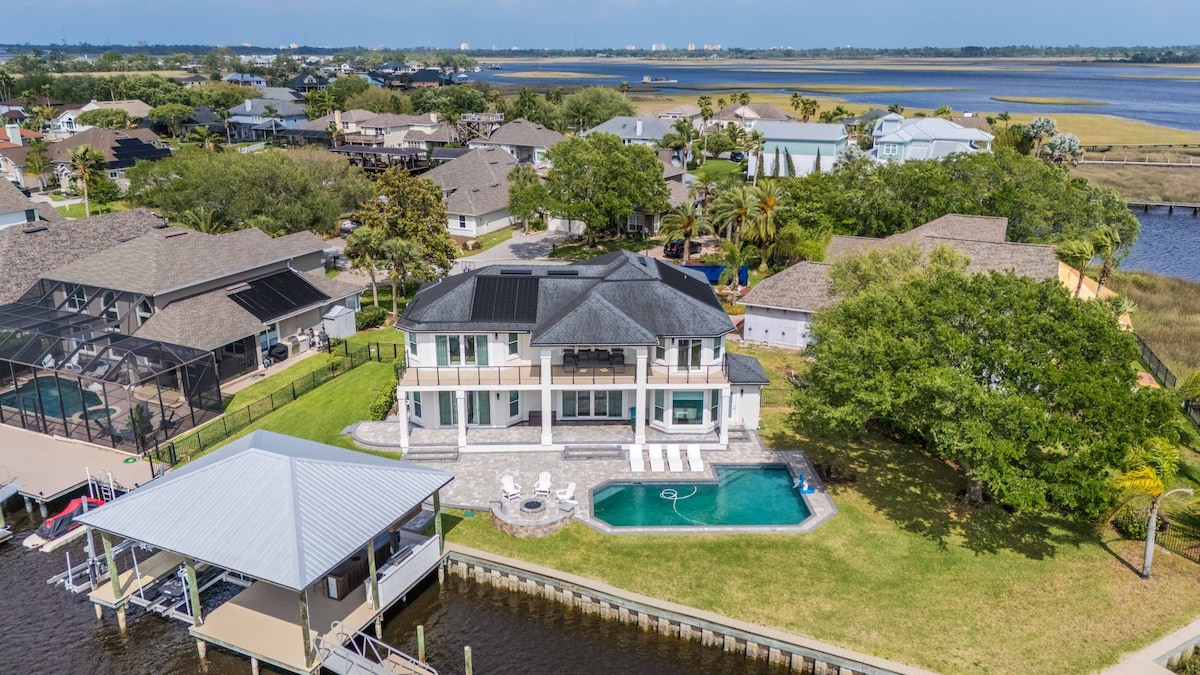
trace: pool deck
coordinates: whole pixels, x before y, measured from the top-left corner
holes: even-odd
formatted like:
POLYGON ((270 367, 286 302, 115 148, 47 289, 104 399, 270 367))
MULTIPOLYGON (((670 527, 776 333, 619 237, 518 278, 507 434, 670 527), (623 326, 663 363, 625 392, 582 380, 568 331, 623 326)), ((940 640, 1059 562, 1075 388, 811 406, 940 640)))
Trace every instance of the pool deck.
POLYGON ((607 534, 668 534, 799 533, 811 531, 834 515, 837 510, 805 453, 799 450, 767 450, 755 432, 749 431, 736 438, 732 436, 726 450, 702 450, 703 472, 652 472, 647 461, 645 472, 633 473, 626 459, 566 459, 560 450, 547 450, 461 453, 456 461, 439 461, 411 460, 428 466, 453 472, 457 478, 442 491, 442 504, 446 507, 489 512, 492 504, 501 500, 501 478, 511 474, 525 496, 533 496, 533 487, 540 473, 548 470, 552 475, 552 490, 565 489, 570 481, 575 483, 574 519, 607 534), (713 465, 786 464, 793 476, 803 475, 816 492, 802 496, 812 516, 797 525, 776 526, 618 527, 613 527, 592 516, 592 491, 608 482, 633 480, 647 482, 716 481, 713 465))
POLYGON ((86 485, 89 470, 93 477, 104 476, 106 482, 109 472, 118 485, 129 488, 145 484, 152 479, 150 463, 142 460, 126 463, 127 459, 136 457, 127 453, 86 443, 49 436, 6 425, 0 425, 0 481, 17 480, 23 483, 18 494, 40 502, 49 502, 78 490, 86 485))

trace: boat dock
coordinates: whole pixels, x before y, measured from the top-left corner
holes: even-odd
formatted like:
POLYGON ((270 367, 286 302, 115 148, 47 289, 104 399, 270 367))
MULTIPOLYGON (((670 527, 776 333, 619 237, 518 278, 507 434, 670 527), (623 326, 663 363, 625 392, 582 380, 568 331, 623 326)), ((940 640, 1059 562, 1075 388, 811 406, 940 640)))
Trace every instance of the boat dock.
POLYGON ((1195 216, 1200 215, 1200 203, 1189 203, 1156 201, 1128 200, 1127 204, 1131 209, 1140 208, 1144 212, 1148 212, 1152 208, 1167 208, 1169 214, 1173 214, 1177 208, 1184 211, 1191 210, 1191 215, 1195 216))
POLYGON ((22 484, 17 493, 24 497, 26 509, 31 511, 33 503, 37 502, 45 518, 48 503, 76 492, 87 486, 90 477, 112 485, 119 491, 124 491, 149 482, 153 477, 150 464, 131 454, 78 441, 63 439, 0 424, 0 465, 7 474, 7 480, 18 481, 22 484))

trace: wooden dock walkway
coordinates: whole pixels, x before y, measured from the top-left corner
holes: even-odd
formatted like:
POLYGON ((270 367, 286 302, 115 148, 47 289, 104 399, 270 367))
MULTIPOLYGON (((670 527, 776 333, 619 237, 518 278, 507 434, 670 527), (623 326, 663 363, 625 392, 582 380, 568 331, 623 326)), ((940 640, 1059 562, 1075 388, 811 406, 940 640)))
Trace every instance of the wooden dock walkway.
POLYGON ((110 579, 107 575, 100 581, 97 589, 89 593, 89 598, 95 603, 111 608, 119 607, 142 589, 153 584, 163 576, 171 574, 183 564, 183 557, 169 552, 161 551, 137 563, 137 571, 131 564, 128 570, 119 573, 118 578, 122 591, 119 597, 115 592, 110 579))
POLYGON ((1143 212, 1147 212, 1152 208, 1167 208, 1169 213, 1172 215, 1177 208, 1184 211, 1191 210, 1191 215, 1195 216, 1200 215, 1200 203, 1192 203, 1138 200, 1127 200, 1127 204, 1131 209, 1136 208, 1141 208, 1143 212))
POLYGON ((24 483, 18 493, 31 500, 46 503, 69 494, 86 486, 89 470, 94 478, 110 473, 117 484, 129 488, 149 482, 153 477, 149 463, 127 453, 85 443, 45 435, 5 425, 0 425, 0 467, 5 467, 9 479, 15 479, 24 483))

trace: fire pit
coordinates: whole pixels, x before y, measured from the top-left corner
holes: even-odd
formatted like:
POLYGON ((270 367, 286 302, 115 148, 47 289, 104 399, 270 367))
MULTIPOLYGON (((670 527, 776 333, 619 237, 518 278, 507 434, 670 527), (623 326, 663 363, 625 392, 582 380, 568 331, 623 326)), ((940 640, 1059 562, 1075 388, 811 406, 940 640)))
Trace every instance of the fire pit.
POLYGON ((520 506, 520 509, 523 514, 527 516, 536 516, 544 512, 546 508, 546 502, 541 499, 529 499, 522 502, 520 506))

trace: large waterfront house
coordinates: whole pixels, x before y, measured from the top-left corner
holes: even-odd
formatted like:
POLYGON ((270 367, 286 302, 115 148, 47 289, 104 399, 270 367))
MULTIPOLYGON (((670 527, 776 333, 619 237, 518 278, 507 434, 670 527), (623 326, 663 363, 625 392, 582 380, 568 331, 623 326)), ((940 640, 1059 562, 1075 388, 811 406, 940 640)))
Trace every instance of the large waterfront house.
POLYGON ((518 119, 498 127, 487 136, 473 139, 467 144, 470 149, 497 147, 513 156, 519 164, 531 166, 539 170, 549 168, 549 163, 545 156, 549 149, 566 138, 563 135, 542 125, 522 119, 518 119))
POLYGON ((553 447, 568 442, 556 435, 555 426, 603 422, 613 426, 614 445, 626 437, 631 443, 645 443, 647 435, 701 437, 713 444, 726 445, 731 427, 757 428, 759 417, 759 398, 766 376, 756 359, 726 353, 724 337, 735 329, 703 274, 625 250, 566 265, 537 264, 488 266, 424 285, 396 323, 407 335, 407 368, 397 390, 403 419, 401 445, 409 447, 410 428, 457 430, 457 446, 467 446, 476 430, 529 426, 540 430, 540 445, 553 447))
POLYGON ((832 170, 838 155, 847 143, 848 135, 843 124, 759 121, 754 128, 764 136, 762 155, 752 155, 748 164, 748 175, 756 176, 758 161, 764 164, 763 176, 804 176, 812 173, 818 160, 822 171, 832 170))
POLYGON ((896 113, 890 113, 876 120, 872 135, 875 143, 870 155, 878 161, 903 163, 907 161, 941 159, 951 154, 960 153, 990 152, 994 136, 978 128, 961 126, 945 119, 931 117, 907 119, 896 113))
POLYGON ((230 126, 236 139, 241 140, 261 140, 267 138, 284 129, 293 129, 306 123, 308 119, 303 105, 296 102, 260 98, 248 99, 243 103, 228 109, 230 126))
POLYGON ((120 110, 126 113, 137 126, 145 126, 144 122, 150 113, 151 106, 139 100, 98 101, 94 100, 79 107, 72 107, 65 109, 49 121, 48 130, 51 135, 58 138, 69 136, 92 127, 78 124, 76 119, 81 115, 90 111, 103 109, 120 110))
POLYGON ((739 302, 746 307, 742 337, 749 343, 801 349, 812 344, 811 323, 816 312, 836 305, 841 299, 830 290, 829 275, 832 264, 847 255, 902 245, 916 245, 926 254, 936 246, 946 246, 970 258, 968 271, 973 273, 1008 272, 1039 280, 1057 278, 1074 291, 1072 271, 1058 261, 1051 246, 1006 242, 1007 218, 956 215, 952 213, 908 231, 883 238, 833 236, 824 262, 801 262, 763 280, 739 302))
POLYGON ((764 122, 785 122, 795 119, 774 106, 764 103, 752 103, 746 104, 732 103, 716 113, 709 123, 710 126, 726 127, 731 126, 739 126, 748 130, 756 129, 758 124, 764 122))

